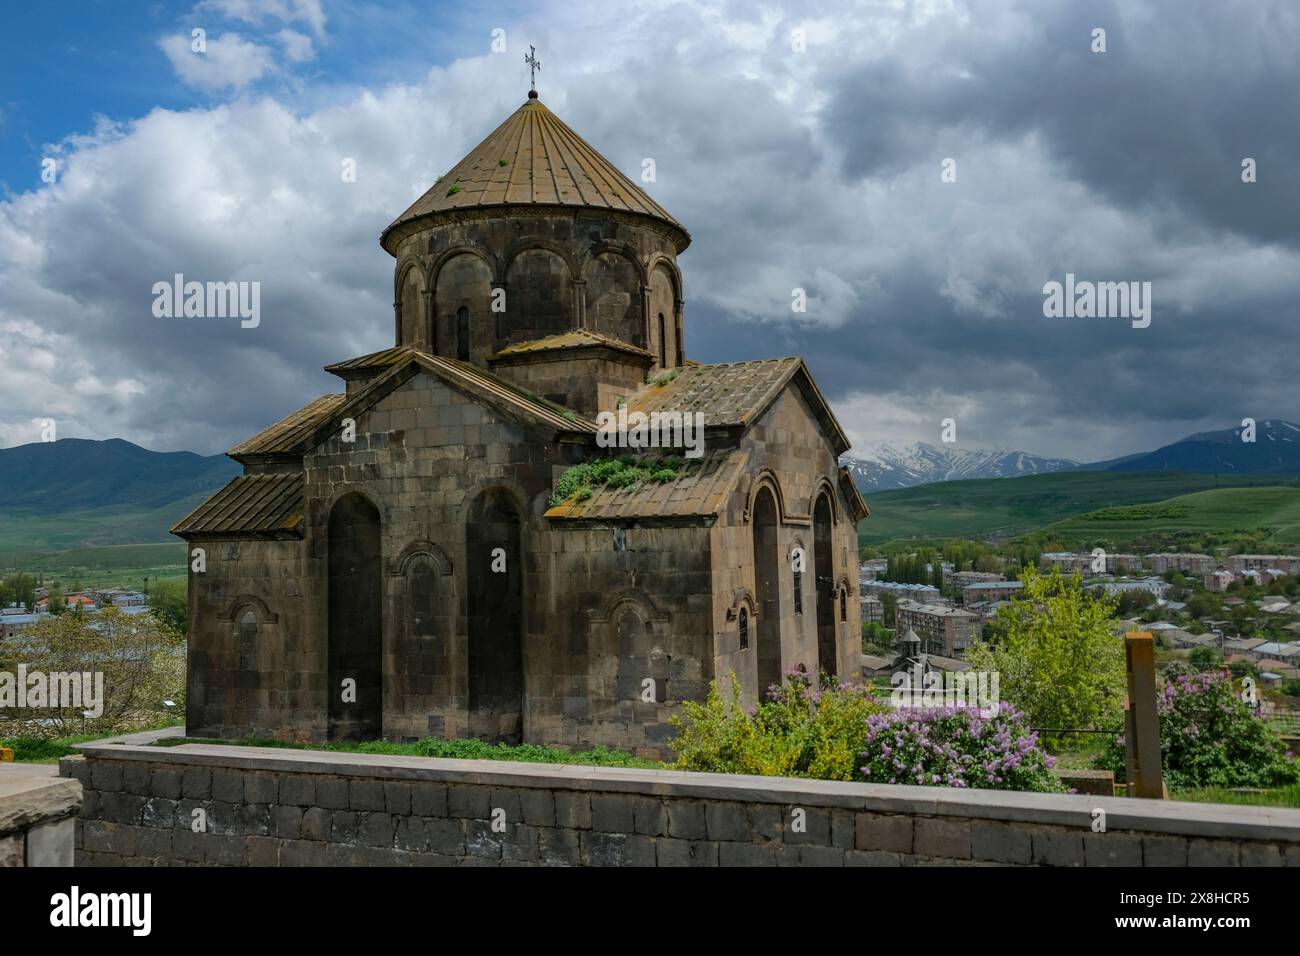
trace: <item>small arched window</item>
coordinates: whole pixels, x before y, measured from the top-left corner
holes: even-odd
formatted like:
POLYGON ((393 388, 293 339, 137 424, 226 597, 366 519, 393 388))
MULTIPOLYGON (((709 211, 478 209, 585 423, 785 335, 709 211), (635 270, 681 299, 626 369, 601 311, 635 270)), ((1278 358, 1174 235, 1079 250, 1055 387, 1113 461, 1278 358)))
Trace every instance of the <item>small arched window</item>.
POLYGON ((841 622, 847 622, 847 590, 841 587, 839 596, 840 598, 840 618, 841 622))
POLYGON ((256 653, 258 626, 256 615, 251 608, 245 610, 239 620, 239 665, 241 670, 256 670, 256 653))
POLYGON ((666 327, 665 318, 663 313, 658 313, 659 367, 667 368, 667 356, 666 327))
POLYGON ((803 574, 802 570, 797 569, 793 571, 794 597, 794 609, 796 614, 801 614, 803 610, 803 605, 802 582, 803 574))
POLYGON ((741 650, 747 649, 749 645, 749 613, 747 608, 742 606, 739 611, 738 619, 739 623, 739 641, 741 650))
POLYGON ((462 361, 470 361, 470 343, 469 339, 470 333, 469 310, 463 306, 457 310, 457 358, 462 361))
POLYGON ((436 606, 435 571, 428 557, 421 556, 414 560, 410 569, 408 578, 410 619, 409 623, 411 636, 426 637, 436 635, 435 626, 436 606))

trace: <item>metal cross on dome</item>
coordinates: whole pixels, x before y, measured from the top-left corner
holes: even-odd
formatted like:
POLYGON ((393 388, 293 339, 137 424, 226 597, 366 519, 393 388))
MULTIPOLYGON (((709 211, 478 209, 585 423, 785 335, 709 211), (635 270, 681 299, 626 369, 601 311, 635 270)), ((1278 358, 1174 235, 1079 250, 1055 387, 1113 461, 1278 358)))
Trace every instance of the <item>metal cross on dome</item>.
POLYGON ((530 68, 530 89, 535 92, 536 91, 535 82, 535 72, 541 69, 541 65, 535 56, 535 46, 530 44, 530 53, 523 58, 530 68))

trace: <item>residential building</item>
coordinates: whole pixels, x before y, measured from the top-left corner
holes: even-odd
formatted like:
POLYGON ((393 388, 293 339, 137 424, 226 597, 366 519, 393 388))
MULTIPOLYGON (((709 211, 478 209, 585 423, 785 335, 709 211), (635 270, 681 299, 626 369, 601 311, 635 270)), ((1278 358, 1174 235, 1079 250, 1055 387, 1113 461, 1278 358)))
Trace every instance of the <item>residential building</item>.
POLYGON ((1171 571, 1177 571, 1185 574, 1199 576, 1211 573, 1216 569, 1216 561, 1213 556, 1195 553, 1154 553, 1145 555, 1147 568, 1155 574, 1164 574, 1171 571))
POLYGON ((964 606, 980 602, 1005 600, 1017 597, 1023 588, 1023 583, 1019 581, 993 581, 971 584, 961 589, 961 601, 964 606))
POLYGON ((962 657, 967 647, 979 638, 980 616, 968 611, 948 605, 923 604, 908 600, 900 600, 896 605, 895 632, 899 634, 911 629, 921 638, 923 652, 951 657, 962 657))
POLYGON ((1237 574, 1247 571, 1262 571, 1276 568, 1286 574, 1295 573, 1300 570, 1300 557, 1281 555, 1239 554, 1228 557, 1226 563, 1227 570, 1237 574))
POLYGON ((891 594, 899 598, 907 598, 919 601, 927 601, 938 603, 943 600, 939 589, 931 585, 881 581, 870 581, 860 583, 860 592, 863 597, 874 596, 878 597, 884 594, 891 594))

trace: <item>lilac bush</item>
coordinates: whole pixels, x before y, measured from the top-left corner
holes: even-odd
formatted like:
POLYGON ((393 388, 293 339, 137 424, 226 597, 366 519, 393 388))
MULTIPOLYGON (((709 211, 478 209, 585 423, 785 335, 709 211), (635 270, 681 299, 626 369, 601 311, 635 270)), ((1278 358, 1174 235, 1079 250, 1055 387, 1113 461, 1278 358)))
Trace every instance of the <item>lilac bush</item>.
POLYGON ((1050 771, 1054 761, 1040 746, 1037 734, 1029 729, 1022 713, 1004 702, 995 717, 982 717, 978 710, 958 707, 900 709, 869 717, 861 773, 867 782, 1042 792, 1064 792, 1064 788, 1050 771))

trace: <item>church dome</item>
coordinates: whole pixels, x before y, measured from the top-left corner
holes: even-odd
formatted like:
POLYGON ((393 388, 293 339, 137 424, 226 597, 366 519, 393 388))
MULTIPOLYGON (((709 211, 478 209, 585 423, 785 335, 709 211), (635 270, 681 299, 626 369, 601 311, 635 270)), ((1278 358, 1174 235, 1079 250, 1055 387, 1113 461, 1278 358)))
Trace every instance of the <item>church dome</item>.
POLYGON ((533 92, 529 99, 393 222, 381 235, 381 245, 392 254, 401 236, 457 212, 520 206, 599 210, 650 218, 671 227, 678 254, 691 242, 688 231, 663 208, 537 99, 533 92))

